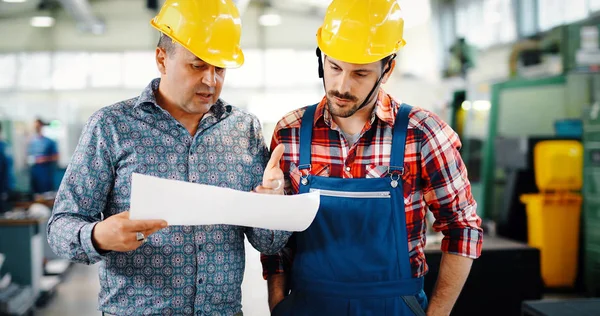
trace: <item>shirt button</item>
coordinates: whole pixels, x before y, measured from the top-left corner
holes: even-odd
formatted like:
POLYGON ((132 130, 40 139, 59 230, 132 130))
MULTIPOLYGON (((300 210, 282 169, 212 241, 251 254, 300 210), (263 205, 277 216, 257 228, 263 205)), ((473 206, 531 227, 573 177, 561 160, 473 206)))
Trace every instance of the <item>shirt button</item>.
POLYGON ((351 170, 351 167, 349 166, 348 166, 344 169, 348 172, 352 171, 351 170))
POLYGON ((203 283, 203 279, 201 277, 198 282, 198 284, 202 284, 203 283))

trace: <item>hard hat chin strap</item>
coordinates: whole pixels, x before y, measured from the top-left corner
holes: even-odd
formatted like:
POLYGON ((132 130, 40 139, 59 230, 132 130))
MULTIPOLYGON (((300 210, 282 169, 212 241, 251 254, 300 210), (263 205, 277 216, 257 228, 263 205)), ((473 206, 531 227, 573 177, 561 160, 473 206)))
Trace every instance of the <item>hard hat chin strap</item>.
MULTIPOLYGON (((359 110, 361 109, 371 102, 373 97, 375 96, 374 92, 379 88, 381 81, 386 74, 391 70, 391 65, 397 54, 393 54, 384 66, 384 70, 369 93, 368 95, 358 109, 359 110)), ((322 54, 321 50, 317 46, 316 53, 318 60, 318 70, 319 78, 322 78, 324 87, 325 87, 324 76, 324 70, 322 54)), ((324 92, 327 94, 327 91, 324 92)))
POLYGON ((389 59, 385 65, 384 70, 369 93, 368 95, 363 102, 359 107, 357 111, 361 109, 372 102, 372 99, 377 96, 374 92, 379 89, 379 88, 381 81, 386 74, 391 70, 391 64, 392 62, 396 56, 394 53, 389 59))

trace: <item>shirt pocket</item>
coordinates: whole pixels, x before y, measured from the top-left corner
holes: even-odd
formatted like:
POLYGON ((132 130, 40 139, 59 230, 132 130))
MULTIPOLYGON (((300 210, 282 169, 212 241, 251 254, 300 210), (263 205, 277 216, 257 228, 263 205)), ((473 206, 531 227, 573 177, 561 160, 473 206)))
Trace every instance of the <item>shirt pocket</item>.
POLYGON ((330 164, 319 164, 313 163, 310 169, 299 170, 297 165, 295 163, 291 163, 290 165, 289 178, 293 188, 295 192, 299 192, 298 191, 300 180, 303 176, 307 176, 309 174, 315 176, 330 177, 330 164))
POLYGON ((389 167, 385 165, 378 165, 370 164, 372 165, 367 165, 365 171, 365 178, 383 178, 387 176, 389 172, 389 167))

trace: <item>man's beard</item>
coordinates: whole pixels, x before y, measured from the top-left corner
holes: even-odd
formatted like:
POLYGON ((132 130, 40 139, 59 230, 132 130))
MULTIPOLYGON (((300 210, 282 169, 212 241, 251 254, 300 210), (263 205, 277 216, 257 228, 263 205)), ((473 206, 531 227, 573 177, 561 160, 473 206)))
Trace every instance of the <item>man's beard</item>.
POLYGON ((361 108, 361 104, 358 103, 358 98, 348 93, 342 94, 334 90, 332 90, 327 93, 327 103, 328 109, 331 114, 336 117, 346 118, 350 117, 356 113, 361 108), (350 101, 354 101, 354 104, 349 103, 342 108, 334 104, 335 102, 331 100, 335 97, 343 100, 350 101))

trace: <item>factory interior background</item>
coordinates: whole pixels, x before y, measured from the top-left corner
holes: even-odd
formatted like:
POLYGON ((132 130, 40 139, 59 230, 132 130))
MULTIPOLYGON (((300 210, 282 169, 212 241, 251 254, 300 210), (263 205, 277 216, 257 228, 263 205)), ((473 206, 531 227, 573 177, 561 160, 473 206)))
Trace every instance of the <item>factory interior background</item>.
MULTIPOLYGON (((484 231, 484 247, 455 306, 454 315, 600 315, 600 85, 600 0, 399 0, 405 21, 406 46, 398 53, 396 67, 383 89, 403 102, 434 112, 457 132, 462 142, 461 155, 465 162, 484 231), (543 152, 538 144, 549 141, 557 145, 543 152), (564 303, 545 308, 544 302, 564 303)), ((85 266, 56 257, 46 241, 46 227, 57 190, 88 118, 101 108, 138 95, 158 73, 154 54, 159 34, 149 23, 164 2, 156 0, 0 0, 0 141, 10 167, 5 175, 9 184, 0 214, 0 315, 102 315, 97 309, 99 286, 97 265, 85 266), (58 154, 50 192, 35 192, 31 186, 32 169, 28 157, 37 119, 43 123, 41 134, 55 142, 58 154), (13 284, 28 295, 6 294, 13 284)), ((321 79, 317 76, 316 35, 330 0, 234 0, 243 20, 241 44, 246 60, 243 68, 228 70, 221 98, 259 117, 268 145, 276 124, 287 112, 320 101, 324 93, 321 79)), ((246 241, 246 267, 242 289, 243 315, 256 316, 268 315, 267 292, 258 253, 246 241)), ((440 259, 440 233, 428 231, 426 257, 431 270, 425 280, 426 293, 432 289, 440 259)))

